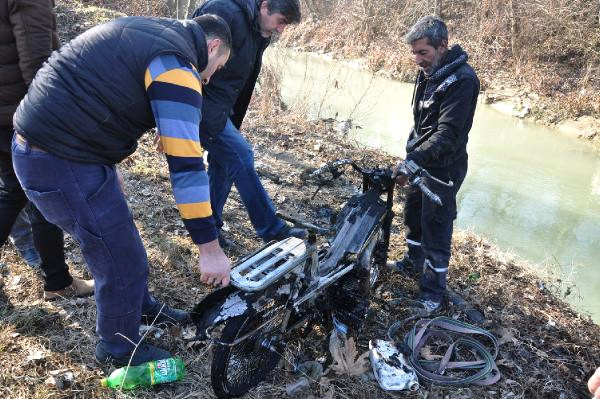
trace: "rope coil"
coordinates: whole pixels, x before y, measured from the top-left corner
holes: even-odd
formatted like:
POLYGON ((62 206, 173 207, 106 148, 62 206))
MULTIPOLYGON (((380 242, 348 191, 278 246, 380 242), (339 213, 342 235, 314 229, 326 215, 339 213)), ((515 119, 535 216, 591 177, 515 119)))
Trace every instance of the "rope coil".
MULTIPOLYGON (((486 330, 451 318, 442 316, 431 319, 419 319, 412 328, 405 336, 402 345, 409 362, 420 378, 430 383, 454 386, 463 386, 471 384, 484 386, 496 383, 500 379, 501 374, 495 362, 498 352, 498 343, 496 337, 486 330), (445 354, 438 360, 422 359, 421 350, 433 340, 442 341, 448 344, 445 354), (459 352, 464 349, 474 355, 475 360, 454 360, 459 352), (492 353, 481 341, 473 336, 487 340, 493 348, 492 353), (460 375, 456 375, 458 371, 462 371, 460 375), (470 374, 464 377, 465 373, 470 374)), ((397 331, 404 321, 395 323, 389 328, 388 335, 397 342, 397 331)))

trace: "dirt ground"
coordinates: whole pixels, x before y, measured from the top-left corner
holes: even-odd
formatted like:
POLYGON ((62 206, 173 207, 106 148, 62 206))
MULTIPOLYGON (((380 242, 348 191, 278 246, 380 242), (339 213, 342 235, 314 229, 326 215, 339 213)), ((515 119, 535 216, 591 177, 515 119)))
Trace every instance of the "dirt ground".
MULTIPOLYGON (((560 297, 574 288, 550 274, 544 277, 532 273, 534 266, 521 263, 481 238, 459 230, 454 236, 449 281, 449 286, 485 315, 485 327, 499 338, 500 348, 497 364, 502 374, 501 381, 490 387, 451 388, 426 385, 414 393, 389 394, 380 389, 370 371, 356 378, 330 372, 319 384, 315 382, 296 398, 386 398, 405 397, 428 398, 588 398, 585 382, 600 362, 600 328, 587 317, 575 314, 560 297)), ((27 267, 10 246, 4 246, 0 256, 0 398, 213 398, 210 382, 210 346, 190 346, 179 331, 171 330, 156 338, 152 332, 148 338, 185 360, 188 376, 181 382, 127 393, 110 391, 99 386, 99 380, 112 370, 95 363, 93 352, 96 341, 94 298, 66 299, 48 302, 42 300, 42 280, 38 271, 27 267)), ((357 178, 350 175, 323 189, 311 200, 316 187, 303 179, 303 172, 335 159, 353 158, 368 165, 392 165, 397 161, 382 153, 362 148, 338 135, 333 127, 325 122, 309 123, 302 116, 283 112, 272 98, 255 98, 242 129, 254 149, 257 170, 277 209, 298 214, 321 225, 327 225, 326 213, 336 213, 360 183, 357 178)), ((210 289, 200 283, 197 268, 198 253, 185 231, 172 197, 166 163, 153 149, 150 134, 141 143, 138 151, 120 166, 126 180, 126 191, 134 217, 147 249, 150 263, 149 286, 154 295, 171 305, 190 310, 210 289)), ((358 353, 367 350, 368 339, 385 338, 390 323, 408 317, 408 310, 394 299, 415 294, 417 289, 415 281, 398 273, 384 272, 372 302, 365 330, 358 340, 358 353)), ((313 360, 324 356, 322 331, 315 329, 289 343, 280 366, 267 381, 248 393, 247 398, 286 398, 285 386, 300 377, 289 371, 289 363, 296 359, 313 360)), ((261 245, 250 224, 238 195, 233 191, 225 208, 226 236, 234 240, 237 246, 227 252, 233 262, 261 245)), ((76 243, 67 238, 66 248, 69 264, 74 275, 90 278, 76 243)), ((400 217, 395 217, 389 257, 398 258, 403 252, 403 230, 400 217)), ((72 3, 63 3, 58 6, 62 17, 89 10, 75 10, 72 3)), ((465 321, 464 311, 448 305, 445 314, 465 321)), ((399 190, 395 210, 399 216, 402 211, 402 194, 399 190)), ((84 29, 85 23, 73 22, 68 30, 84 29)), ((110 18, 110 12, 101 10, 99 14, 110 18)))
MULTIPOLYGON (((329 374, 321 385, 314 383, 302 397, 333 391, 336 398, 381 398, 403 396, 426 398, 585 398, 585 381, 600 359, 600 328, 586 317, 576 315, 556 294, 565 288, 556 279, 535 277, 530 266, 520 263, 482 239, 464 232, 457 232, 454 238, 449 285, 484 314, 487 328, 497 336, 501 344, 497 363, 503 375, 499 383, 487 388, 447 388, 425 385, 417 393, 390 395, 379 389, 370 372, 359 378, 329 374)), ((100 398, 121 397, 212 398, 209 380, 209 347, 190 347, 177 331, 168 332, 158 339, 150 338, 186 361, 188 375, 183 382, 127 394, 112 392, 98 386, 99 379, 112 370, 97 364, 93 359, 95 307, 93 298, 60 300, 49 302, 42 301, 42 281, 37 271, 27 267, 11 248, 3 249, 0 298, 0 398, 50 398, 73 397, 100 398)), ((370 165, 390 165, 395 161, 384 154, 357 147, 345 141, 326 123, 307 123, 299 118, 273 110, 270 116, 259 113, 262 104, 255 103, 244 126, 245 135, 254 147, 257 169, 277 208, 326 226, 325 209, 335 213, 360 182, 351 176, 323 189, 311 200, 315 188, 302 178, 302 172, 334 159, 350 157, 370 165)), ((154 295, 173 306, 189 309, 211 290, 200 283, 196 268, 198 255, 181 222, 170 192, 167 168, 163 158, 153 150, 148 136, 137 152, 121 165, 126 181, 127 193, 134 216, 148 251, 151 266, 149 284, 154 295)), ((416 282, 398 273, 384 272, 381 285, 374 296, 365 330, 358 341, 360 353, 366 350, 369 339, 384 338, 390 323, 408 317, 408 310, 393 299, 416 294, 416 282)), ((268 381, 248 394, 249 398, 286 398, 285 385, 299 378, 284 367, 294 359, 315 359, 322 356, 323 333, 315 330, 289 344, 281 366, 268 381)), ((237 193, 233 192, 226 207, 227 236, 237 244, 228 254, 234 261, 261 245, 249 223, 237 193)), ((76 244, 67 240, 68 260, 74 275, 89 277, 76 244)), ((403 251, 401 220, 397 217, 394 222, 390 256, 397 259, 403 251)), ((443 314, 465 320, 465 316, 460 309, 449 306, 443 314)), ((402 206, 400 200, 394 209, 400 215, 402 206)))
MULTIPOLYGON (((543 280, 532 273, 530 266, 521 264, 480 238, 458 231, 454 238, 450 277, 450 286, 485 314, 487 327, 501 342, 498 364, 503 376, 500 382, 489 388, 448 388, 425 386, 415 393, 398 395, 425 398, 585 398, 585 382, 600 358, 600 328, 586 317, 578 316, 555 295, 560 291, 562 282, 552 279, 543 280)), ((128 394, 114 393, 99 387, 97 382, 111 370, 95 363, 93 356, 95 308, 93 298, 69 299, 47 302, 41 300, 42 282, 38 272, 27 267, 9 246, 3 250, 2 284, 0 292, 0 398, 42 398, 81 397, 98 398, 121 397, 208 398, 212 395, 209 383, 209 347, 190 347, 176 330, 154 340, 185 360, 189 374, 183 382, 128 394)), ((337 158, 352 157, 368 164, 391 165, 394 160, 382 154, 346 143, 329 125, 307 123, 292 116, 274 112, 267 117, 254 106, 243 131, 254 147, 257 170, 278 209, 298 214, 325 226, 324 210, 337 211, 359 183, 358 179, 349 177, 324 189, 311 201, 315 188, 302 179, 302 172, 337 158)), ((170 193, 167 169, 163 158, 153 150, 148 137, 136 153, 121 166, 125 176, 128 198, 150 258, 150 288, 156 296, 171 305, 189 309, 211 290, 200 284, 196 268, 198 254, 185 231, 170 193)), ((365 331, 359 339, 359 352, 366 350, 369 339, 384 338, 390 323, 408 316, 407 310, 393 299, 416 294, 416 282, 395 272, 382 275, 383 283, 374 296, 365 331)), ((234 261, 261 245, 249 224, 237 193, 233 192, 226 207, 227 236, 237 244, 228 254, 234 261)), ((369 372, 362 377, 341 376, 330 373, 324 387, 314 384, 304 397, 333 389, 335 398, 376 398, 395 397, 380 390, 369 372)), ((249 398, 285 398, 285 386, 299 377, 286 370, 286 360, 267 382, 248 394, 249 398)), ((317 330, 287 346, 287 360, 323 357, 319 343, 325 338, 317 330)), ((67 240, 68 261, 75 275, 89 277, 76 244, 67 240)), ((403 250, 400 217, 394 220, 390 257, 398 258, 403 250)), ((449 306, 443 314, 462 319, 466 318, 461 310, 449 306)), ((402 213, 400 200, 395 212, 402 213)))

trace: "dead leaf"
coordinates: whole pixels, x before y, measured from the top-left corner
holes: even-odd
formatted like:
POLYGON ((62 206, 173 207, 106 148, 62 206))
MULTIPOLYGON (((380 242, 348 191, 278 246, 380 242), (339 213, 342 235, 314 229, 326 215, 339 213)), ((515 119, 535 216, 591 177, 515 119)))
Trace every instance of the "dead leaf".
POLYGON ((14 276, 11 282, 11 285, 14 286, 20 285, 19 284, 21 280, 21 275, 17 275, 15 276, 14 276))
POLYGON ((339 374, 344 374, 352 376, 357 376, 362 374, 367 371, 367 358, 369 354, 368 350, 359 356, 356 349, 356 345, 352 337, 346 339, 346 342, 341 342, 336 332, 335 331, 331 333, 330 338, 329 349, 334 360, 331 369, 339 374))
POLYGON ((76 298, 75 301, 75 305, 84 305, 88 303, 88 299, 86 298, 76 298))
POLYGON ((496 330, 496 332, 500 337, 498 340, 498 344, 501 345, 511 342, 514 344, 518 344, 519 340, 515 337, 513 328, 507 328, 501 327, 496 330))
POLYGON ((185 340, 190 340, 196 337, 197 334, 195 325, 191 325, 189 326, 183 327, 181 337, 185 340))
POLYGON ((320 379, 319 388, 319 392, 321 396, 315 399, 333 399, 335 395, 335 389, 328 378, 324 377, 320 379))
POLYGON ((421 350, 420 355, 426 360, 439 360, 443 358, 443 356, 441 355, 437 355, 433 354, 430 346, 426 345, 421 350))
POLYGON ((306 377, 302 377, 297 380, 293 382, 286 385, 285 390, 287 395, 290 396, 295 396, 299 394, 310 387, 310 382, 306 377))
POLYGON ((317 361, 306 361, 298 366, 297 368, 300 373, 309 378, 310 381, 318 382, 322 377, 323 375, 323 368, 322 364, 317 361))
POLYGON ((333 386, 329 386, 328 390, 327 390, 323 396, 321 396, 318 398, 316 399, 333 399, 335 395, 335 390, 333 386))
POLYGON ((139 330, 139 334, 142 336, 153 334, 154 338, 158 339, 163 335, 164 335, 166 331, 162 328, 157 327, 152 325, 148 326, 149 325, 140 325, 139 330))
POLYGON ((169 327, 168 331, 171 336, 175 338, 181 338, 182 336, 182 330, 181 326, 176 325, 169 327))
POLYGON ((74 374, 66 369, 59 370, 55 370, 50 372, 51 375, 44 381, 46 385, 55 386, 58 390, 63 390, 69 388, 73 384, 74 380, 74 374))
POLYGON ((29 362, 41 360, 45 358, 45 355, 43 351, 39 350, 36 351, 32 353, 30 353, 26 359, 26 362, 29 362))

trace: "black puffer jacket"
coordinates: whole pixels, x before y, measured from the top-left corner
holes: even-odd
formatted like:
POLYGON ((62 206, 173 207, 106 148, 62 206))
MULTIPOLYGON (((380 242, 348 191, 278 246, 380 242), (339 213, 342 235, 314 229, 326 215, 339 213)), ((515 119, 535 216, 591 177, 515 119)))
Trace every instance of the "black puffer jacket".
POLYGON ((422 71, 418 75, 415 88, 415 95, 413 101, 414 126, 407 143, 407 158, 426 168, 435 170, 448 167, 461 160, 466 159, 467 154, 466 147, 468 140, 468 134, 471 129, 480 87, 480 83, 472 67, 467 64, 468 56, 460 46, 456 45, 450 48, 441 67, 431 76, 427 78, 422 71))
POLYGON ((257 22, 259 10, 257 0, 209 0, 194 12, 194 17, 208 13, 216 14, 224 19, 228 23, 231 30, 233 43, 232 55, 225 67, 214 74, 209 83, 204 89, 203 116, 201 126, 201 136, 205 139, 218 134, 224 129, 228 116, 239 130, 249 104, 262 64, 262 56, 264 51, 269 44, 271 39, 261 37, 257 22))
POLYGON ((13 115, 19 103, 26 93, 29 85, 38 70, 53 51, 59 47, 59 42, 56 30, 56 20, 54 12, 54 0, 0 0, 0 126, 12 126, 13 115))

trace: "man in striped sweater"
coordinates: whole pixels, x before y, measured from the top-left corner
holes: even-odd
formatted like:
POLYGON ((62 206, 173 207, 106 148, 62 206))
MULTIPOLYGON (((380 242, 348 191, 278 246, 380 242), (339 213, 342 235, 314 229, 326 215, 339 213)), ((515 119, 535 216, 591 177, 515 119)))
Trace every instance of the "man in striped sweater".
POLYGON ((97 361, 134 365, 171 356, 168 351, 140 342, 139 330, 140 322, 174 324, 188 322, 189 313, 162 305, 149 294, 147 285, 148 265, 146 253, 118 181, 115 165, 134 152, 143 133, 156 126, 168 163, 174 197, 187 230, 200 251, 199 266, 202 281, 214 285, 228 285, 230 262, 219 246, 209 198, 208 177, 204 168, 198 130, 201 119, 202 85, 207 83, 214 72, 228 61, 231 45, 231 34, 228 26, 219 16, 208 15, 186 21, 140 17, 121 18, 93 28, 52 54, 48 62, 38 73, 14 117, 15 135, 12 148, 15 171, 29 199, 34 202, 47 219, 69 233, 80 243, 83 254, 96 282, 97 330, 100 340, 96 347, 97 361))

